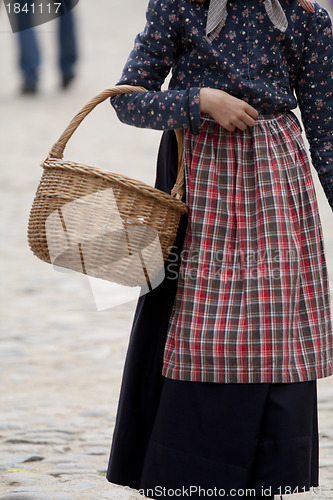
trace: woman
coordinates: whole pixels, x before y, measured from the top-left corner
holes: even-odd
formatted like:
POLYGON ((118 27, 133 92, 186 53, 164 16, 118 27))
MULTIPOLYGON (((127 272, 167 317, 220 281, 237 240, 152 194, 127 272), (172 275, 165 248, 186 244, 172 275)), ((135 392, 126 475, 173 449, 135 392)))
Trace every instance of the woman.
MULTIPOLYGON (((163 130, 185 129, 186 200, 189 208, 187 229, 182 226, 177 244, 166 265, 167 275, 162 285, 139 301, 132 332, 107 477, 109 481, 137 488, 145 495, 153 498, 252 497, 258 498, 307 491, 318 484, 318 437, 316 379, 332 375, 333 349, 329 289, 320 222, 312 178, 299 123, 291 110, 299 104, 312 155, 312 160, 331 206, 333 202, 332 131, 333 101, 331 86, 333 67, 332 26, 326 10, 308 0, 268 0, 228 1, 150 0, 145 30, 138 36, 119 83, 145 86, 148 92, 117 97, 112 102, 121 120, 132 125, 163 130), (169 70, 173 71, 168 90, 160 91, 169 70), (179 267, 175 283, 173 264, 176 257, 179 267), (183 251, 180 242, 185 232, 183 251)), ((158 187, 170 191, 171 179, 163 177, 174 146, 171 132, 164 133, 158 164, 158 187)))

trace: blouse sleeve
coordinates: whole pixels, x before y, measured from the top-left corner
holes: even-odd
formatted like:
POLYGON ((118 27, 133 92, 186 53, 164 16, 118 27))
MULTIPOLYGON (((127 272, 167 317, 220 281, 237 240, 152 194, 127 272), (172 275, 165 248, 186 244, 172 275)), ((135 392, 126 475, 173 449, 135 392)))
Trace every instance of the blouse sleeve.
POLYGON ((333 59, 332 24, 327 11, 317 5, 314 14, 309 16, 302 63, 296 87, 296 92, 307 138, 309 142, 313 165, 317 172, 329 203, 333 210, 333 80, 333 59))
POLYGON ((137 85, 146 88, 147 92, 128 94, 112 98, 111 102, 115 109, 120 120, 125 123, 139 127, 163 130, 182 128, 190 128, 195 135, 200 131, 199 87, 192 87, 181 90, 160 90, 164 81, 177 59, 179 49, 182 39, 182 28, 178 0, 150 0, 146 16, 147 22, 144 30, 136 37, 134 47, 128 58, 118 85, 125 84, 137 85))

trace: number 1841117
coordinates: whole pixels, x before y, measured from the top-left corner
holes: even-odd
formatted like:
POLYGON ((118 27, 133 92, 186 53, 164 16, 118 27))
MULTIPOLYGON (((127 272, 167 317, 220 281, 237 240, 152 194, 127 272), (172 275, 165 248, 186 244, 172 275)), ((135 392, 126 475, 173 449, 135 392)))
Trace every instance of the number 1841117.
POLYGON ((21 4, 23 3, 14 2, 16 3, 9 3, 5 5, 7 10, 8 14, 18 14, 22 13, 29 14, 57 14, 62 4, 59 2, 39 3, 32 2, 34 3, 27 3, 21 4))

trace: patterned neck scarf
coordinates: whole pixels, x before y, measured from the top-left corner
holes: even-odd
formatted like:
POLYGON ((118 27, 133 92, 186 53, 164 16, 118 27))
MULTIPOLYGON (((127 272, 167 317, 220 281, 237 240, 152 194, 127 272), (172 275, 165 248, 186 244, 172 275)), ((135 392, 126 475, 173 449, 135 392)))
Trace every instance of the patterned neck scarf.
MULTIPOLYGON (((210 44, 217 37, 225 24, 227 17, 227 6, 228 0, 210 0, 206 29, 206 39, 210 44)), ((288 22, 283 9, 280 4, 279 0, 264 0, 265 9, 271 21, 280 31, 285 32, 288 26, 288 22)), ((298 3, 308 12, 314 12, 314 6, 312 0, 298 0, 298 3)))

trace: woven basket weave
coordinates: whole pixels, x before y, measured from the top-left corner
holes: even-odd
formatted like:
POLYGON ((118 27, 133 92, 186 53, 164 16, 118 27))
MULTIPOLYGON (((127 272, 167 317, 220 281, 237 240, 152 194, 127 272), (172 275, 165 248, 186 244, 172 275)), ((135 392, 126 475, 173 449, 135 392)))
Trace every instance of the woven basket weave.
POLYGON ((29 245, 34 254, 43 261, 92 276, 129 286, 141 286, 150 285, 163 271, 163 264, 166 260, 177 235, 181 215, 187 213, 187 206, 182 202, 184 173, 182 131, 176 131, 179 155, 178 176, 171 195, 136 180, 94 167, 62 159, 67 142, 83 120, 97 105, 112 96, 132 92, 144 92, 145 88, 130 86, 117 86, 101 93, 93 99, 75 116, 59 139, 52 148, 47 158, 42 165, 44 170, 30 213, 28 232, 29 245))

